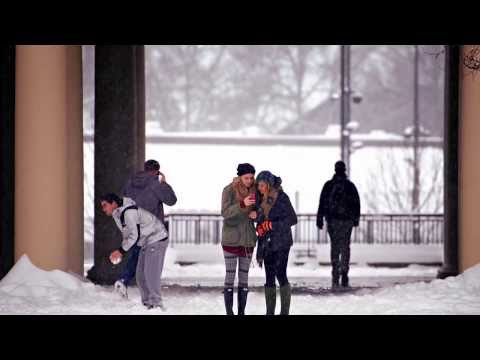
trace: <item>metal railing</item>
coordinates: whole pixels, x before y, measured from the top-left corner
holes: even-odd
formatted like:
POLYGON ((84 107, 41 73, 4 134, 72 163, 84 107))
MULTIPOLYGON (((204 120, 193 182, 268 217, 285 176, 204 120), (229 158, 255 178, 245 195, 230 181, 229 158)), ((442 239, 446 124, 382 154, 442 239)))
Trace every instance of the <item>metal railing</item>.
MULTIPOLYGON (((361 216, 359 226, 353 229, 352 238, 352 243, 365 244, 443 244, 443 214, 429 214, 415 215, 403 214, 367 214, 361 216)), ((169 224, 170 242, 171 246, 182 244, 219 244, 221 240, 221 234, 223 219, 220 215, 210 214, 171 214, 166 217, 169 224)), ((326 227, 321 231, 316 226, 316 214, 298 214, 298 224, 292 228, 294 241, 294 245, 304 245, 308 247, 329 242, 326 227)))

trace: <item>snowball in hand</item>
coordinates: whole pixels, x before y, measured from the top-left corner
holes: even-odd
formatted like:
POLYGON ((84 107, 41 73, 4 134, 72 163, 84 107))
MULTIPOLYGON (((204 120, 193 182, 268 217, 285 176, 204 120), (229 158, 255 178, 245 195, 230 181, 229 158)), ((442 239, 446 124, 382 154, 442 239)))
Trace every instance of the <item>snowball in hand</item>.
POLYGON ((110 262, 111 260, 112 264, 117 265, 121 262, 121 257, 117 257, 115 258, 111 256, 110 257, 110 262))

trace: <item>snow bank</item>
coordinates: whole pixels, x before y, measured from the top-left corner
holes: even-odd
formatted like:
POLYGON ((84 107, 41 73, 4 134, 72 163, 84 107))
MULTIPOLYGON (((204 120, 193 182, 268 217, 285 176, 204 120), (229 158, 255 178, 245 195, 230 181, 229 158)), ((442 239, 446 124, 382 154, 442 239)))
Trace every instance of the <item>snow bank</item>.
POLYGON ((49 295, 53 291, 76 291, 82 288, 83 282, 73 276, 59 270, 47 271, 38 268, 33 265, 27 255, 23 255, 9 273, 4 277, 0 283, 0 291, 6 292, 12 295, 19 296, 40 297, 49 295))
POLYGON ((59 270, 47 271, 40 269, 33 264, 27 255, 23 255, 11 270, 0 282, 0 314, 103 314, 142 313, 146 311, 140 302, 122 303, 116 294, 110 289, 95 285, 74 274, 67 273, 59 270))

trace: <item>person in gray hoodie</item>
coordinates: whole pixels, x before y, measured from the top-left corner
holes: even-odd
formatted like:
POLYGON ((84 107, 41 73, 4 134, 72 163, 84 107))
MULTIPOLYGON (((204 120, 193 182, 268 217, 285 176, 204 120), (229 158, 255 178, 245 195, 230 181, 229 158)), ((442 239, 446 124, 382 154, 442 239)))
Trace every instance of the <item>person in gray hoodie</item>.
POLYGON ((101 197, 101 205, 102 209, 107 216, 111 216, 122 233, 122 239, 121 246, 110 254, 110 261, 114 264, 118 264, 129 250, 136 245, 140 248, 140 252, 136 272, 136 279, 138 287, 140 291, 142 302, 148 309, 159 307, 164 310, 161 294, 161 276, 163 268, 166 250, 168 246, 168 232, 164 224, 154 215, 148 211, 140 207, 131 199, 127 197, 122 199, 115 194, 111 193, 101 197))
MULTIPOLYGON (((170 206, 176 205, 177 198, 173 189, 166 181, 165 175, 160 172, 160 164, 155 160, 149 160, 144 163, 144 170, 133 175, 126 183, 123 190, 123 195, 134 200, 138 206, 148 211, 153 214, 166 225, 164 219, 164 213, 163 204, 170 206)), ((140 250, 138 246, 133 246, 131 250, 124 270, 114 285, 116 291, 124 297, 127 297, 127 287, 130 281, 134 278, 140 250)))
POLYGON ((147 160, 144 165, 144 171, 138 172, 127 181, 123 191, 123 195, 132 199, 141 207, 152 213, 164 223, 164 211, 163 204, 170 206, 176 205, 177 198, 175 193, 171 186, 167 183, 165 175, 160 172, 160 164, 155 160, 147 160), (162 178, 159 180, 159 175, 162 178))

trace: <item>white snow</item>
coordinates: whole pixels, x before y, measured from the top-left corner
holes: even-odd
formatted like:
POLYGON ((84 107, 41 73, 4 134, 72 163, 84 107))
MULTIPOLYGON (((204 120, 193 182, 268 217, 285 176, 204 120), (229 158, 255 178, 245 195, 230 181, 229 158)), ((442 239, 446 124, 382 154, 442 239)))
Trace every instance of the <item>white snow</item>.
MULTIPOLYGON (((129 288, 129 300, 122 300, 113 291, 111 287, 100 287, 84 281, 77 276, 57 270, 47 271, 38 268, 31 263, 27 256, 23 256, 9 273, 0 283, 0 314, 216 314, 220 315, 224 314, 223 297, 220 291, 189 292, 166 289, 163 299, 168 311, 154 310, 147 310, 141 305, 137 288, 129 288)), ((375 291, 364 289, 352 294, 334 295, 313 295, 293 294, 290 314, 480 314, 480 264, 454 278, 392 286, 375 291)), ((247 313, 262 315, 264 311, 264 294, 260 291, 252 291, 247 305, 247 313)), ((165 278, 172 275, 181 276, 180 271, 187 271, 191 274, 191 270, 181 270, 170 262, 165 270, 165 278)), ((219 266, 210 270, 209 275, 222 276, 224 269, 219 266)), ((317 270, 306 268, 305 272, 316 271, 317 276, 327 276, 327 269, 317 270)), ((196 269, 204 275, 208 275, 204 264, 196 269)), ((352 278, 361 274, 352 269, 352 278)), ((260 271, 252 269, 253 273, 260 271)))

